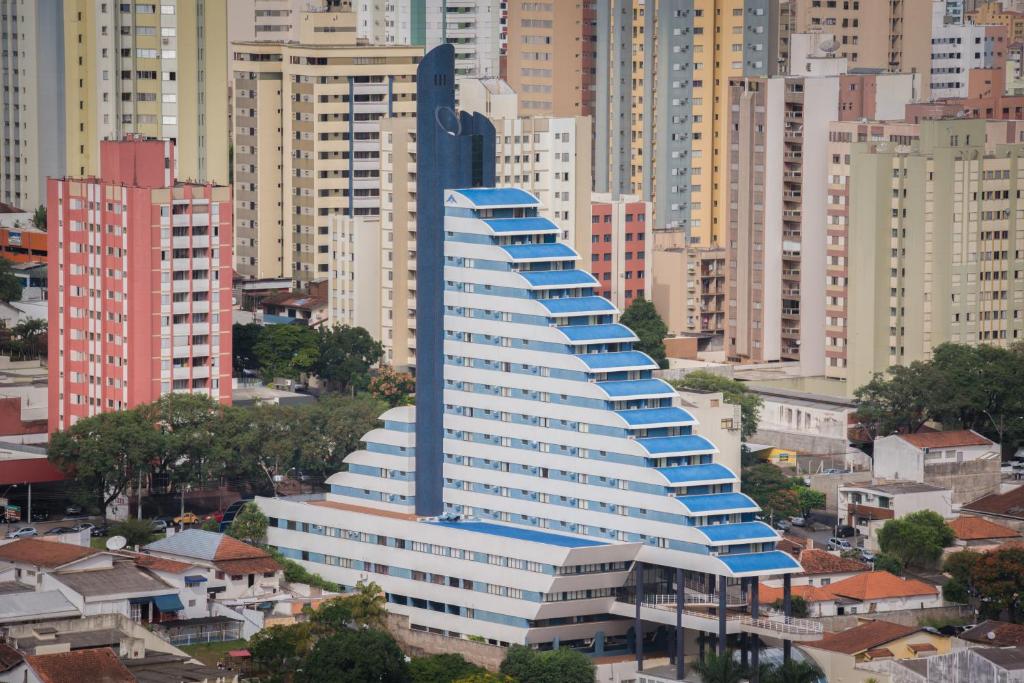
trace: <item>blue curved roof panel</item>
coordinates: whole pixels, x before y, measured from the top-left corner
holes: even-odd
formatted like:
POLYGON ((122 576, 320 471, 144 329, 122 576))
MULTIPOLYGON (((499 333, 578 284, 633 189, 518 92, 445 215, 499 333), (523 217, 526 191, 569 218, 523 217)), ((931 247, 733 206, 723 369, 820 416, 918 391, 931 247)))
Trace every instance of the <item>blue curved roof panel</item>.
POLYGON ((505 245, 500 247, 514 260, 538 259, 575 259, 579 257, 573 249, 563 243, 557 242, 555 243, 505 245))
POLYGON ((598 386, 610 396, 614 398, 636 396, 661 395, 671 396, 676 392, 672 387, 662 380, 658 379, 641 379, 639 380, 627 380, 599 382, 598 386))
POLYGON ((591 369, 599 370, 608 369, 640 367, 657 369, 657 364, 646 354, 636 351, 627 351, 623 352, 616 352, 585 354, 579 354, 575 356, 582 361, 591 369))
POLYGON ((516 188, 473 188, 471 189, 454 189, 450 191, 456 192, 478 207, 513 206, 531 206, 539 204, 539 200, 529 192, 516 188))
POLYGON ((745 541, 752 541, 760 539, 777 539, 778 535, 771 527, 762 522, 748 522, 744 523, 724 524, 717 525, 701 526, 696 528, 705 535, 713 542, 745 541))
POLYGON ((631 340, 637 338, 631 329, 620 324, 599 324, 597 325, 578 325, 566 326, 558 328, 570 341, 583 341, 611 339, 631 340))
POLYGON ((520 271, 518 272, 531 286, 599 286, 598 282, 588 271, 575 270, 520 271))
POLYGON ((614 305, 605 298, 598 296, 590 296, 586 297, 570 297, 551 299, 537 299, 549 312, 554 314, 588 312, 592 311, 599 312, 608 312, 616 310, 614 305))
POLYGON ((677 500, 685 506, 693 514, 715 513, 734 510, 749 510, 754 511, 759 510, 758 505, 749 497, 741 493, 719 493, 717 494, 705 494, 676 496, 677 500))
POLYGON ((672 484, 683 484, 712 481, 731 481, 736 479, 736 475, 725 466, 717 463, 708 463, 695 465, 657 468, 660 473, 672 484))
POLYGON ((657 437, 638 439, 637 442, 645 448, 650 455, 672 453, 692 453, 713 452, 717 450, 715 446, 705 438, 698 435, 693 434, 665 437, 657 437))
POLYGON ((575 548, 608 545, 596 539, 572 537, 520 526, 509 526, 480 521, 440 522, 428 522, 431 524, 448 528, 482 533, 524 541, 556 546, 566 548, 575 548))
POLYGON ((733 573, 762 572, 774 570, 779 571, 801 571, 801 566, 793 557, 782 551, 775 550, 766 552, 729 555, 720 555, 719 558, 733 573))
POLYGON ((558 226, 548 219, 543 217, 535 217, 509 218, 482 219, 495 233, 501 234, 510 233, 555 233, 559 232, 558 226))
POLYGON ((670 406, 666 407, 615 411, 623 419, 631 426, 640 426, 656 424, 677 423, 693 423, 693 417, 686 411, 679 407, 670 406))

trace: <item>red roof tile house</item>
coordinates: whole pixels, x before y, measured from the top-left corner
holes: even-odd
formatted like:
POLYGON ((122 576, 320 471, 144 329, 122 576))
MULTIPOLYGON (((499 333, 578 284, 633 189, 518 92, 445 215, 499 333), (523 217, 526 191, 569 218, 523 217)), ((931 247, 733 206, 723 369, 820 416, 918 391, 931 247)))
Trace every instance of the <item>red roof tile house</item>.
POLYGON ((955 535, 955 542, 957 546, 970 548, 974 550, 982 550, 988 547, 994 548, 1008 541, 1021 541, 1021 533, 1007 526, 993 522, 978 516, 967 516, 963 515, 948 523, 955 535))
POLYGON ((906 626, 882 620, 869 620, 845 631, 827 634, 822 640, 802 644, 801 648, 821 669, 829 683, 861 682, 873 678, 880 680, 890 680, 886 673, 892 660, 911 660, 943 654, 951 650, 951 638, 928 632, 917 626, 906 626))
POLYGON ((1000 446, 989 439, 971 430, 948 431, 893 435, 878 439, 874 443, 873 476, 878 479, 907 480, 950 489, 952 493, 952 504, 964 503, 997 491, 1001 480, 1000 469, 1001 454, 1000 446))
MULTIPOLYGON (((939 587, 915 580, 904 579, 883 571, 858 572, 851 577, 823 586, 801 585, 792 587, 792 595, 801 597, 807 602, 810 617, 822 617, 858 614, 877 614, 941 606, 943 603, 939 587)), ((782 588, 762 584, 759 589, 759 597, 762 604, 769 607, 782 597, 782 588)))
MULTIPOLYGON (((802 574, 794 574, 791 579, 793 588, 802 585, 824 587, 848 579, 858 574, 871 571, 871 567, 864 563, 853 559, 841 557, 836 553, 814 548, 804 548, 795 554, 804 570, 802 574)), ((783 582, 782 578, 771 578, 763 582, 768 586, 781 589, 783 582)))
POLYGON ((962 512, 970 513, 1017 530, 1024 530, 1024 486, 1019 486, 1004 493, 994 493, 972 501, 963 505, 962 512))

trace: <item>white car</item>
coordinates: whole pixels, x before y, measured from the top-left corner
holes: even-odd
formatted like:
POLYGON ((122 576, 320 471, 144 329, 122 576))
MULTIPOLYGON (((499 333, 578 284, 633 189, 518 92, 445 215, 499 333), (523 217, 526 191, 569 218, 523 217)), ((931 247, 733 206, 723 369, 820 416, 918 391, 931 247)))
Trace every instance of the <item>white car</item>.
POLYGON ((18 529, 9 531, 5 534, 7 539, 17 539, 33 537, 37 536, 38 534, 37 530, 32 527, 22 527, 18 529))

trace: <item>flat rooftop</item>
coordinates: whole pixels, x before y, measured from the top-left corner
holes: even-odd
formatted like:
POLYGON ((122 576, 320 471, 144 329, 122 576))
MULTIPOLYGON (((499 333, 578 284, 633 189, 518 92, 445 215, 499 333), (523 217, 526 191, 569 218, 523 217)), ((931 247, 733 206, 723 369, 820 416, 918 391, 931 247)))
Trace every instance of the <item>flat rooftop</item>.
POLYGON ((321 500, 317 500, 308 502, 312 505, 377 516, 410 521, 416 521, 420 518, 417 515, 409 513, 401 513, 369 507, 333 501, 321 500))
POLYGON ((861 488, 893 495, 942 491, 949 490, 942 487, 932 485, 913 481, 899 480, 888 480, 886 481, 878 481, 852 482, 840 485, 843 488, 861 488))

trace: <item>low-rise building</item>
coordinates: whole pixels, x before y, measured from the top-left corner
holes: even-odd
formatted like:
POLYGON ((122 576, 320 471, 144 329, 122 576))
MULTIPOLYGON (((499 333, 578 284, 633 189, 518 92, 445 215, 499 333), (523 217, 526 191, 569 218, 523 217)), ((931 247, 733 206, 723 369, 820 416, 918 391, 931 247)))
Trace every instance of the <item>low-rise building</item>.
POLYGON ((284 292, 266 297, 260 304, 261 315, 257 317, 265 324, 285 324, 303 322, 310 326, 317 326, 325 322, 328 318, 326 281, 310 284, 310 292, 284 292))
MULTIPOLYGON (((836 582, 819 586, 807 584, 793 586, 792 595, 802 597, 807 603, 810 617, 815 618, 855 614, 873 614, 940 607, 943 603, 939 587, 921 581, 901 578, 884 571, 865 571, 836 582)), ((779 604, 783 595, 783 589, 762 584, 758 595, 763 605, 770 606, 779 604)))
POLYGON ((975 500, 999 489, 1001 477, 1000 470, 1001 458, 999 445, 972 430, 897 434, 876 439, 874 443, 873 476, 880 479, 908 480, 935 485, 952 491, 952 503, 956 505, 975 500))
MULTIPOLYGON (((823 587, 840 582, 871 570, 868 565, 854 559, 842 557, 837 553, 815 548, 803 548, 796 554, 804 572, 792 575, 792 586, 814 586, 823 587)), ((783 582, 781 578, 776 577, 765 581, 765 585, 775 588, 782 588, 783 582)))
POLYGON ((1024 647, 984 648, 954 649, 948 652, 922 659, 909 659, 893 663, 890 669, 892 683, 930 683, 935 680, 944 683, 999 683, 1024 680, 1024 647))
POLYGON ((947 518, 952 517, 952 492, 948 489, 918 482, 903 480, 874 480, 840 485, 838 508, 840 522, 854 527, 862 534, 872 537, 875 530, 888 520, 902 517, 908 514, 922 510, 932 510, 947 518))
POLYGON ((1005 492, 991 494, 962 505, 962 511, 980 516, 990 521, 1005 525, 1016 530, 1024 531, 1024 486, 1019 486, 1005 492))
POLYGON ((1020 532, 1011 528, 985 519, 981 517, 963 515, 948 523, 954 533, 956 545, 974 550, 998 546, 1007 541, 1017 541, 1021 540, 1020 532))
POLYGON ((802 648, 820 668, 829 683, 863 682, 871 678, 880 679, 879 674, 857 666, 867 663, 891 660, 914 660, 951 651, 951 638, 935 634, 916 626, 908 626, 880 620, 871 620, 845 631, 829 634, 819 641, 804 644, 802 648))
POLYGON ((986 620, 959 634, 956 638, 967 643, 969 647, 983 646, 990 647, 1024 647, 1024 625, 1017 624, 995 620, 986 620))
POLYGON ((755 442, 779 448, 814 454, 844 454, 850 449, 848 434, 851 417, 856 411, 854 401, 846 397, 759 385, 755 383, 749 387, 763 399, 763 405, 759 415, 758 430, 752 438, 755 442))

